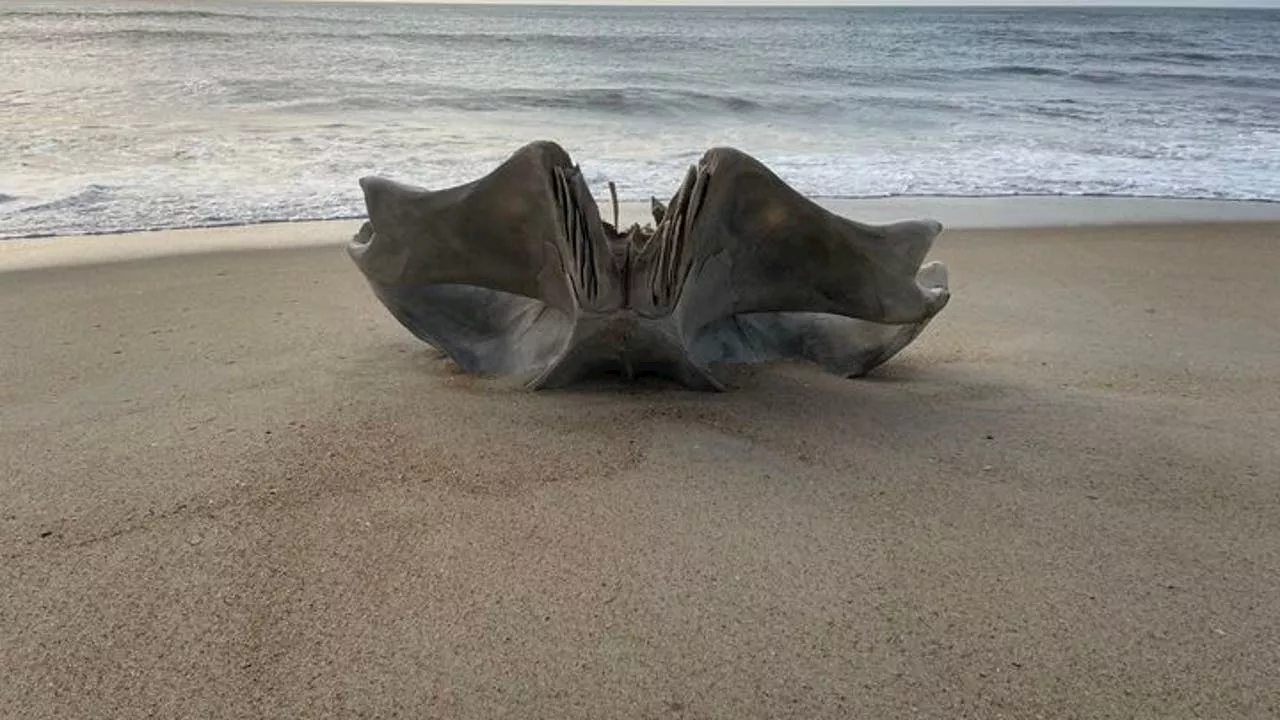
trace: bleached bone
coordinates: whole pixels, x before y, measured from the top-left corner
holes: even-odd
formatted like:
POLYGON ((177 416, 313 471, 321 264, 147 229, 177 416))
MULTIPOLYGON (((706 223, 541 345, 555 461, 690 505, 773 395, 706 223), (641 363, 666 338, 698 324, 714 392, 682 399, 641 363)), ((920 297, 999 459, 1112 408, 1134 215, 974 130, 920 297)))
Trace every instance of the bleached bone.
POLYGON ((796 192, 754 158, 728 147, 710 150, 689 170, 671 203, 652 202, 656 227, 650 232, 635 225, 623 233, 603 221, 579 169, 555 142, 527 144, 489 175, 464 185, 435 192, 374 177, 361 179, 370 219, 348 245, 350 254, 383 304, 417 337, 445 352, 467 372, 517 375, 532 388, 557 387, 596 372, 659 373, 704 390, 725 388, 713 372, 715 365, 804 359, 843 376, 861 376, 903 349, 948 302, 947 276, 941 263, 921 264, 942 226, 931 220, 875 225, 860 224, 829 212, 796 192))

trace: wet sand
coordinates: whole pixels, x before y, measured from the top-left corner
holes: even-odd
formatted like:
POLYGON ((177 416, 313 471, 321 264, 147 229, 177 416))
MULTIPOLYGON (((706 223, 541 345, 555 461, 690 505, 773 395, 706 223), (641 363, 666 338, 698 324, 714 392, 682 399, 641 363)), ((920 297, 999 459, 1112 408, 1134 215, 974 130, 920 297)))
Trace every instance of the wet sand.
MULTIPOLYGON (((729 394, 694 393, 652 380, 629 386, 604 379, 566 391, 527 393, 500 380, 466 377, 390 319, 339 248, 352 223, 216 230, 262 249, 96 261, 11 246, 0 282, 0 717, 597 717, 1266 718, 1280 713, 1280 223, 1230 223, 946 231, 931 256, 950 266, 954 300, 914 345, 869 378, 850 382, 793 364, 739 371, 729 394)), ((181 243, 181 233, 150 233, 152 246, 181 243)))

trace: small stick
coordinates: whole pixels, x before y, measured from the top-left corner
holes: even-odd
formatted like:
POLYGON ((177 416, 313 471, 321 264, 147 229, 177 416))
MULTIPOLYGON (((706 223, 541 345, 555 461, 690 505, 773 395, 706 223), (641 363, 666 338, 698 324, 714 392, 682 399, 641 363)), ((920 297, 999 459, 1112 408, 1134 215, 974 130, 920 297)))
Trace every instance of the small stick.
POLYGON ((619 221, 619 210, 618 201, 615 182, 609 181, 608 185, 612 201, 613 209, 613 224, 615 229, 620 230, 619 221))

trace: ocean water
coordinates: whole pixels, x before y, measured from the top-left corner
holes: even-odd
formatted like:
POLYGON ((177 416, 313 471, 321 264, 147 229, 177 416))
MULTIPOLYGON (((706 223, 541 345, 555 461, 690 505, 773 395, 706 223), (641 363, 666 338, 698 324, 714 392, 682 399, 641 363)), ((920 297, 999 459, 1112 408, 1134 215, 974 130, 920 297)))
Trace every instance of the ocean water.
POLYGON ((371 172, 434 188, 475 179, 530 139, 557 139, 581 164, 598 197, 611 179, 626 200, 671 195, 687 166, 709 147, 728 144, 758 156, 801 192, 824 196, 1090 194, 1280 200, 1280 10, 529 7, 205 2, 5 2, 0 5, 0 237, 359 216, 364 211, 356 179, 371 172))

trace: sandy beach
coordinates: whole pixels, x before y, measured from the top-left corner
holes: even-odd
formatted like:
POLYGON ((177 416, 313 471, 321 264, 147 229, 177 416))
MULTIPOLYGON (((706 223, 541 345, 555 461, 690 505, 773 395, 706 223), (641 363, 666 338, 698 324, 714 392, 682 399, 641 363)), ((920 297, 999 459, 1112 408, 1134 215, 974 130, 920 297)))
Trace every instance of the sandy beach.
MULTIPOLYGON (((846 381, 797 364, 739 370, 728 394, 693 393, 661 382, 593 382, 564 391, 529 393, 500 380, 464 376, 390 318, 341 249, 355 222, 12 242, 0 257, 0 717, 823 718, 1277 718, 1280 705, 1280 222, 1138 222, 1109 226, 982 228, 982 208, 943 234, 930 257, 949 264, 953 301, 916 343, 867 379, 846 381)), ((1067 216, 1098 219, 1079 204, 1067 216)))

